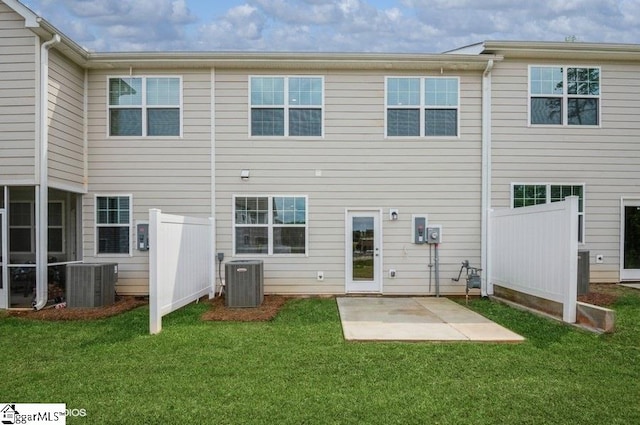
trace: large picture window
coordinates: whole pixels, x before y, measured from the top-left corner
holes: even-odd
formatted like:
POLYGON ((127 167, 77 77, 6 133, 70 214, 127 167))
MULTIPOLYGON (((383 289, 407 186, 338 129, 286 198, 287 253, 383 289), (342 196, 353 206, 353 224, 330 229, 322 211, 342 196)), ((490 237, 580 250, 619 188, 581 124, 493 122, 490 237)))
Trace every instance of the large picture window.
POLYGON ((392 137, 453 137, 458 135, 459 107, 459 79, 455 77, 429 77, 425 78, 411 77, 389 77, 386 81, 386 135, 392 137))
POLYGON ((263 254, 267 255, 288 254, 307 254, 307 196, 234 196, 234 220, 235 254, 263 254))
POLYGON ((251 136, 275 136, 318 137, 323 135, 323 79, 319 77, 296 76, 282 77, 256 77, 250 77, 251 132, 251 136))
POLYGON ((600 68, 594 67, 531 66, 529 79, 530 101, 530 124, 535 125, 584 125, 595 126, 599 125, 600 89, 600 68))
POLYGON ((578 231, 578 241, 584 243, 584 185, 560 184, 522 184, 518 183, 512 185, 512 207, 515 208, 562 201, 568 196, 578 196, 579 200, 578 213, 579 228, 578 231))
POLYGON ((181 136, 181 100, 182 94, 181 81, 180 77, 118 77, 109 79, 108 90, 109 114, 109 136, 181 136))
POLYGON ((96 254, 130 254, 131 214, 131 196, 96 196, 96 254))

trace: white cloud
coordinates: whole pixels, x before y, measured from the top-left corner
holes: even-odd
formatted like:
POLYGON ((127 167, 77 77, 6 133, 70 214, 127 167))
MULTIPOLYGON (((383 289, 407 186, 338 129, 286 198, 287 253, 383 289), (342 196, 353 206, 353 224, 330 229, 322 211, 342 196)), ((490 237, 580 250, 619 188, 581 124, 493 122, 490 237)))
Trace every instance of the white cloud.
POLYGON ((578 41, 595 42, 640 42, 640 27, 638 20, 640 16, 640 7, 636 0, 540 0, 529 2, 515 2, 508 0, 400 0, 404 6, 413 9, 423 22, 438 23, 438 27, 443 33, 444 40, 438 41, 437 45, 455 47, 451 41, 461 44, 467 44, 488 39, 562 41, 568 36, 576 35, 578 41))
POLYGON ((528 2, 515 2, 509 0, 400 0, 383 2, 389 7, 374 6, 373 0, 234 0, 226 9, 219 3, 202 3, 219 12, 213 20, 203 21, 192 11, 196 0, 23 0, 29 5, 38 5, 34 9, 76 41, 95 50, 219 50, 440 52, 484 40, 537 40, 560 41, 574 34, 579 41, 640 43, 640 2, 636 0, 539 0, 528 2))
POLYGON ((263 43, 262 36, 266 23, 266 19, 255 7, 245 4, 231 9, 221 18, 199 28, 199 44, 198 49, 213 50, 252 50, 261 49, 265 47, 263 43))
POLYGON ((385 10, 377 9, 364 0, 247 0, 247 5, 234 8, 214 22, 201 28, 199 36, 201 45, 208 43, 219 49, 226 50, 249 49, 253 50, 308 51, 423 51, 425 37, 434 38, 439 32, 433 27, 422 23, 412 16, 403 16, 403 12, 397 7, 385 10), (237 16, 239 10, 251 11, 238 20, 237 16))
POLYGON ((197 21, 197 17, 191 13, 186 0, 44 0, 39 3, 44 17, 80 44, 94 50, 166 50, 185 49, 189 45, 185 28, 197 21))

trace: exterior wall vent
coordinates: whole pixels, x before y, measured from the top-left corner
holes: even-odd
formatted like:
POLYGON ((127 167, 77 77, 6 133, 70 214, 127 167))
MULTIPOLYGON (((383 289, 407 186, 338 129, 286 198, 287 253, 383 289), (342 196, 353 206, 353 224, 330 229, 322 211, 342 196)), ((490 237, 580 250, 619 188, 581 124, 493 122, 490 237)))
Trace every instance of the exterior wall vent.
POLYGON ((257 307, 262 304, 264 297, 264 283, 263 260, 235 260, 225 264, 225 305, 229 307, 257 307))

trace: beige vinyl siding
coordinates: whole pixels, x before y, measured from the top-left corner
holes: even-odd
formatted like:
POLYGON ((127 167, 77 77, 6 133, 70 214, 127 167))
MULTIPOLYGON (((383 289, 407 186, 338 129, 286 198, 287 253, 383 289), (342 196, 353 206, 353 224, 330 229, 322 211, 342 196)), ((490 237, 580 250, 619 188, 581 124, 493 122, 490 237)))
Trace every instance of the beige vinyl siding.
POLYGON ((624 196, 640 196, 640 188, 636 183, 640 177, 640 143, 640 124, 637 119, 637 112, 640 108, 640 68, 637 64, 613 63, 577 63, 570 61, 558 65, 601 66, 601 124, 600 128, 560 127, 528 127, 528 65, 542 64, 538 60, 530 62, 505 60, 496 65, 493 74, 493 163, 493 179, 492 190, 494 207, 508 207, 510 200, 510 186, 511 182, 570 183, 585 183, 585 243, 579 248, 591 250, 591 280, 595 282, 617 282, 619 278, 620 218, 620 199, 624 196), (595 254, 604 254, 604 264, 595 264, 595 254))
MULTIPOLYGON (((118 293, 127 294, 148 294, 148 252, 141 252, 134 249, 132 256, 121 256, 95 255, 95 195, 132 195, 133 223, 140 221, 148 221, 150 208, 160 208, 164 213, 203 217, 211 217, 211 144, 211 74, 209 69, 199 70, 165 70, 161 72, 135 69, 133 75, 166 75, 183 77, 183 137, 156 138, 152 137, 116 138, 107 136, 108 111, 107 102, 107 80, 109 76, 129 75, 129 68, 105 71, 90 71, 89 76, 89 126, 88 130, 89 146, 88 164, 89 170, 89 194, 84 197, 83 207, 84 261, 118 262, 120 266, 118 293)), ((130 238, 136 237, 134 227, 130 238)))
POLYGON ((0 183, 10 184, 14 182, 35 184, 35 167, 36 85, 36 64, 37 40, 34 34, 24 27, 24 19, 7 7, 4 3, 0 3, 0 183))
POLYGON ((68 188, 75 188, 79 191, 84 190, 84 70, 74 64, 55 50, 51 50, 49 58, 49 186, 60 186, 68 188))
MULTIPOLYGON (((461 138, 384 138, 384 114, 385 73, 309 70, 312 75, 324 75, 324 138, 269 138, 249 137, 248 75, 264 75, 260 72, 229 71, 217 69, 216 74, 216 200, 217 250, 225 253, 227 260, 232 260, 232 195, 308 195, 308 256, 259 256, 265 261, 265 291, 272 293, 338 294, 345 293, 345 209, 350 208, 382 209, 383 253, 383 291, 387 294, 424 294, 428 293, 429 247, 412 244, 411 214, 428 214, 430 223, 443 225, 444 242, 440 245, 441 265, 441 287, 443 293, 464 293, 464 286, 451 281, 457 274, 460 262, 466 258, 478 265, 480 260, 481 136, 480 74, 466 73, 449 75, 460 77, 461 110, 461 138), (240 169, 251 169, 250 179, 244 183, 240 178, 240 169), (389 221, 389 208, 399 209, 399 220, 389 221), (397 278, 388 277, 389 268, 397 269, 397 278), (324 281, 316 281, 317 271, 324 272, 324 281)), ((301 75, 295 70, 277 70, 274 75, 301 75)), ((236 258, 259 258, 255 256, 237 256, 236 258)), ((393 76, 404 75, 394 71, 393 76)))

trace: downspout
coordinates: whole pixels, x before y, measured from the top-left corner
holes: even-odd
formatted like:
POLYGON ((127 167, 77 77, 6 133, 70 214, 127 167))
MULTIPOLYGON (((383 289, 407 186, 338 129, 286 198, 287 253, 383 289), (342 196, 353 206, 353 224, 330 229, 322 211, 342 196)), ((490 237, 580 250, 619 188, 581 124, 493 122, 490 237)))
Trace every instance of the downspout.
POLYGON ((46 305, 48 298, 48 272, 47 268, 48 260, 48 108, 49 98, 48 94, 49 74, 49 49, 55 45, 61 42, 61 37, 55 33, 51 39, 40 46, 40 91, 39 108, 40 152, 38 192, 38 214, 36 224, 37 228, 36 249, 37 254, 36 263, 36 296, 32 307, 36 310, 40 310, 46 305))
MULTIPOLYGON (((212 255, 211 262, 212 292, 209 296, 209 298, 215 297, 217 283, 216 270, 217 249, 216 208, 216 120, 216 108, 215 85, 216 77, 215 68, 211 68, 210 75, 211 86, 210 93, 210 102, 211 108, 210 122, 211 152, 210 156, 211 190, 211 219, 212 255)), ((218 270, 220 270, 222 261, 219 259, 218 270)), ((220 284, 222 288, 222 280, 220 284)))
POLYGON ((490 250, 491 245, 490 241, 489 214, 491 206, 491 140, 492 136, 491 131, 492 120, 491 109, 492 104, 491 93, 492 89, 491 84, 491 74, 494 64, 494 59, 489 59, 482 76, 482 179, 481 220, 481 268, 483 269, 481 287, 481 295, 485 297, 493 294, 493 288, 490 282, 491 271, 490 250))

